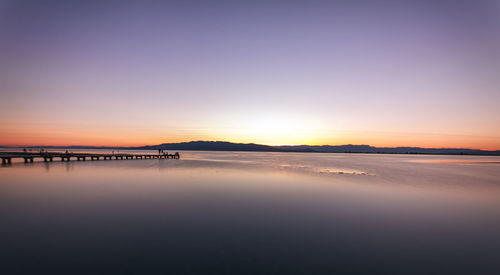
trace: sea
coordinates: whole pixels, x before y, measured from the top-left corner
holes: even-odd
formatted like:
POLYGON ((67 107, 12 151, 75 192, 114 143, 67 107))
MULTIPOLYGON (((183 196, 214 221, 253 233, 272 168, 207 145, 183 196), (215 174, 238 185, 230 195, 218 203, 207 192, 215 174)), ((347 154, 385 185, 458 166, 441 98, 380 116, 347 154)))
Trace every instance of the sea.
MULTIPOLYGON (((0 166, 0 273, 5 274, 500 274, 500 156, 478 156, 253 152, 180 151, 180 159, 150 159, 53 162, 15 163, 0 166)), ((133 153, 156 153, 152 151, 119 151, 133 153)), ((112 150, 92 150, 108 154, 112 150)))

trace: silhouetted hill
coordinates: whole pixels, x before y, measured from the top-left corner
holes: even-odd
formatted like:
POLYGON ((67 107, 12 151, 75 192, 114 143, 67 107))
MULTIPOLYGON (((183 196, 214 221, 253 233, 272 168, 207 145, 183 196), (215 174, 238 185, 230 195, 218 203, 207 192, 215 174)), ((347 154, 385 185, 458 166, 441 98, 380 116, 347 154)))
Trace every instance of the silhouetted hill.
POLYGON ((460 148, 431 148, 409 147, 373 147, 369 145, 342 145, 334 146, 330 145, 314 146, 309 145, 287 146, 271 146, 251 143, 247 144, 218 141, 191 141, 193 142, 171 143, 167 143, 158 145, 139 147, 136 149, 155 150, 161 149, 166 150, 196 150, 219 151, 261 151, 284 152, 315 152, 338 153, 374 153, 397 154, 440 154, 463 155, 500 155, 500 151, 490 151, 470 149, 460 148))
POLYGON ((167 150, 196 150, 219 151, 284 151, 281 149, 270 146, 250 143, 246 144, 240 143, 235 143, 219 141, 190 141, 192 142, 172 143, 166 143, 158 145, 139 147, 139 149, 152 150, 156 150, 160 149, 167 150))

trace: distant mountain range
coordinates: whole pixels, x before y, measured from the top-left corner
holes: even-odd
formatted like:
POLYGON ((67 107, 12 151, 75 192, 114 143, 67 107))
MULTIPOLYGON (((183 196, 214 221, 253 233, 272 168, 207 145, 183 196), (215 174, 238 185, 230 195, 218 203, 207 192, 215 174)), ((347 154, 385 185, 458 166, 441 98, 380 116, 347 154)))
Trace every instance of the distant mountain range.
POLYGON ((172 151, 179 150, 192 150, 215 151, 250 151, 273 152, 311 152, 334 153, 368 153, 391 154, 432 154, 455 155, 500 155, 500 150, 493 151, 459 148, 431 148, 409 147, 375 147, 367 145, 339 145, 335 146, 329 145, 314 146, 310 145, 282 146, 273 146, 249 143, 235 143, 220 141, 190 141, 192 142, 170 143, 165 143, 157 145, 153 145, 136 147, 107 147, 85 146, 68 146, 64 147, 56 146, 31 146, 25 148, 57 148, 80 149, 120 149, 143 150, 156 150, 160 149, 172 151))
POLYGON ((336 153, 372 153, 395 154, 423 154, 476 155, 500 155, 500 151, 491 151, 460 148, 431 148, 409 147, 374 147, 367 145, 336 145, 338 146, 326 145, 317 146, 309 145, 283 146, 273 146, 249 143, 235 143, 219 141, 190 141, 192 142, 172 143, 166 143, 158 145, 138 147, 138 149, 151 150, 156 150, 160 149, 167 150, 196 150, 219 151, 260 151, 283 152, 313 152, 336 153))

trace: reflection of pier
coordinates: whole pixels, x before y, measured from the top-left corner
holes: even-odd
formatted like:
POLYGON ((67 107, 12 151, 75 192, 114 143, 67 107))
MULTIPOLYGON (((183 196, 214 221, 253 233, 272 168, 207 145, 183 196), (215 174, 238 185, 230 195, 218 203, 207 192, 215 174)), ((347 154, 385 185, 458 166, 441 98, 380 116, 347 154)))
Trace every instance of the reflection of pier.
POLYGON ((181 155, 177 152, 173 154, 137 154, 113 153, 109 154, 91 153, 68 153, 46 152, 30 153, 32 152, 1 152, 0 157, 2 160, 2 164, 11 164, 13 159, 24 159, 24 163, 33 163, 35 159, 43 160, 45 162, 53 162, 54 159, 62 161, 69 161, 74 160, 79 161, 92 160, 90 161, 101 160, 120 160, 143 159, 179 159, 181 155))

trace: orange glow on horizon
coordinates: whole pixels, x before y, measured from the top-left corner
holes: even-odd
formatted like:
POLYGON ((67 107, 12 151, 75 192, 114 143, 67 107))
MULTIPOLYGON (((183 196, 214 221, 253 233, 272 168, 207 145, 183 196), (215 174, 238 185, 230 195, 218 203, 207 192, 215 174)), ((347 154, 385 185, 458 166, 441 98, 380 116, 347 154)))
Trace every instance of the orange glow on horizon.
POLYGON ((0 146, 92 146, 115 147, 136 147, 148 145, 155 145, 165 143, 174 143, 194 141, 224 141, 238 143, 251 143, 275 146, 314 145, 344 145, 348 144, 359 145, 369 145, 375 147, 411 147, 434 148, 462 148, 488 150, 500 150, 500 147, 494 139, 489 142, 484 141, 464 140, 446 140, 446 138, 436 139, 421 139, 417 140, 409 138, 405 139, 393 139, 395 140, 375 138, 368 136, 363 137, 355 136, 351 138, 345 137, 334 139, 312 139, 308 140, 282 143, 278 142, 267 142, 262 138, 257 138, 253 140, 248 138, 229 138, 222 136, 182 136, 167 138, 155 137, 137 134, 117 135, 107 135, 95 133, 96 134, 75 137, 73 134, 60 134, 57 136, 52 136, 46 133, 37 133, 31 132, 26 135, 15 135, 17 134, 2 135, 0 142, 0 146))
POLYGON ((308 116, 276 113, 267 113, 256 117, 239 115, 233 115, 231 119, 216 117, 206 121, 171 121, 162 123, 158 121, 145 120, 129 121, 120 121, 116 123, 101 123, 97 120, 91 123, 83 120, 71 123, 66 121, 49 123, 35 120, 26 122, 26 120, 8 121, 0 119, 0 146, 87 146, 130 147, 194 141, 200 140, 209 141, 225 141, 237 143, 251 143, 267 145, 368 145, 376 147, 411 147, 434 148, 463 148, 489 150, 500 150, 500 139, 494 136, 500 136, 494 129, 488 135, 478 136, 465 132, 457 134, 445 134, 437 132, 418 132, 396 131, 350 130, 342 124, 333 124, 327 121, 320 121, 308 116))

